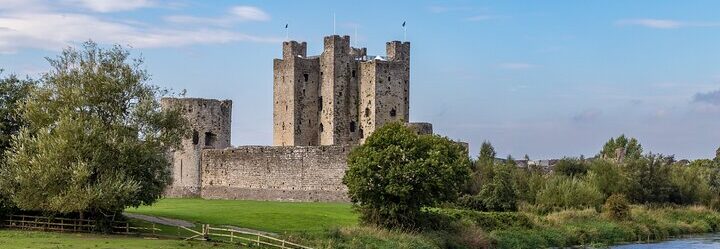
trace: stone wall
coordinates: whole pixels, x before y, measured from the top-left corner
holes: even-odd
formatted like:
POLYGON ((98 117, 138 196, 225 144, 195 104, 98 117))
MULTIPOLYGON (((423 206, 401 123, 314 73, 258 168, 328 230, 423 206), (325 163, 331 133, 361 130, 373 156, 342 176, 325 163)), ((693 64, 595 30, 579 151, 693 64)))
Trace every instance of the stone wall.
POLYGON ((169 153, 172 164, 171 170, 172 178, 172 183, 168 188, 165 195, 171 197, 197 197, 200 193, 200 181, 201 176, 200 171, 200 155, 202 149, 222 149, 230 146, 231 132, 231 125, 232 101, 228 100, 223 101, 211 99, 189 98, 162 98, 161 103, 163 108, 178 108, 184 117, 189 121, 192 132, 191 137, 186 138, 181 141, 182 148, 169 153))
POLYGON ((318 201, 349 201, 346 195, 347 189, 342 183, 342 179, 347 168, 346 160, 350 150, 351 146, 242 146, 237 148, 227 149, 202 150, 202 184, 201 197, 208 199, 244 199, 267 200, 318 201))

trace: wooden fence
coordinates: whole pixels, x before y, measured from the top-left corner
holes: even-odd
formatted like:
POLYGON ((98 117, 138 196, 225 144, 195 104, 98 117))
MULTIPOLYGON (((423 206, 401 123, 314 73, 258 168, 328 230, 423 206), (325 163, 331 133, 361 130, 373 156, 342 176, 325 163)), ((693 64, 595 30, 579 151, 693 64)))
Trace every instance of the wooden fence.
POLYGON ((311 248, 294 243, 258 233, 233 229, 213 227, 208 224, 202 225, 202 231, 196 231, 192 229, 184 227, 180 227, 194 234, 193 236, 185 238, 185 240, 210 240, 212 236, 221 237, 226 239, 233 243, 238 243, 245 246, 269 247, 273 248, 292 249, 313 249, 311 248))
MULTIPOLYGON (((177 228, 188 232, 193 235, 184 239, 187 240, 209 240, 213 237, 218 240, 222 240, 250 247, 293 249, 313 249, 308 247, 259 233, 234 229, 214 227, 208 224, 202 225, 201 231, 196 231, 190 228, 179 226, 177 228)), ((9 215, 2 218, 0 226, 5 227, 19 229, 51 231, 66 232, 90 232, 97 231, 97 221, 93 220, 37 216, 27 215, 9 215)), ((155 235, 163 230, 157 228, 153 222, 151 227, 137 227, 131 226, 127 221, 112 221, 112 233, 118 234, 135 235, 140 234, 157 236, 155 235)))
MULTIPOLYGON (((97 230, 96 227, 97 224, 95 220, 52 217, 24 215, 7 215, 2 221, 4 227, 22 229, 66 232, 92 232, 97 230)), ((127 221, 111 221, 112 232, 118 234, 124 234, 128 235, 135 234, 149 234, 156 235, 161 229, 155 227, 154 222, 151 227, 137 227, 131 226, 127 221)))

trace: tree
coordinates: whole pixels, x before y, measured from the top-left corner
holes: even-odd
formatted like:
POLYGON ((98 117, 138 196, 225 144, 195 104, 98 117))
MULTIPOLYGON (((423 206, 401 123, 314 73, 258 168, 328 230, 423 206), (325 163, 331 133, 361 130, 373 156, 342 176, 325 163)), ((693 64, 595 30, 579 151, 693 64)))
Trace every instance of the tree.
POLYGON ((378 129, 369 136, 364 144, 352 150, 348 159, 348 168, 342 182, 347 185, 349 197, 361 214, 362 221, 386 227, 416 229, 420 224, 421 208, 456 199, 458 193, 468 177, 470 170, 469 160, 464 147, 448 139, 435 135, 418 135, 400 123, 389 123, 378 129))
MULTIPOLYGON (((24 124, 24 123, 18 110, 23 101, 27 98, 31 88, 37 84, 36 82, 30 79, 21 80, 14 75, 10 75, 6 78, 0 79, 0 155, 3 155, 4 153, 10 146, 11 137, 16 134, 24 124)), ((2 70, 0 70, 0 74, 2 74, 2 70)))
POLYGON ((673 191, 673 186, 671 180, 671 166, 674 158, 657 154, 649 154, 638 159, 635 159, 625 163, 624 169, 628 183, 625 195, 632 201, 636 203, 658 203, 669 202, 673 191))
POLYGON ((43 83, 32 91, 21 111, 26 124, 13 139, 14 148, 8 153, 8 162, 0 174, 3 191, 12 196, 11 200, 21 209, 57 213, 87 213, 95 216, 116 214, 127 207, 153 203, 160 197, 169 180, 169 162, 165 155, 169 149, 180 147, 180 137, 188 135, 187 122, 177 109, 161 110, 158 98, 167 93, 147 83, 148 75, 141 67, 142 59, 130 59, 128 51, 119 46, 104 49, 91 42, 83 43, 82 51, 71 48, 65 49, 56 59, 48 59, 52 69, 43 76, 43 83))
MULTIPOLYGON (((515 168, 514 161, 508 160, 507 163, 498 165, 495 168, 495 172, 490 182, 484 185, 479 195, 483 202, 485 209, 491 211, 515 211, 517 208, 517 201, 518 197, 514 182, 513 175, 515 168)), ((512 159, 510 156, 508 159, 512 159)))
POLYGON ((616 138, 611 138, 603 147, 601 151, 599 157, 607 159, 613 159, 621 161, 626 158, 629 159, 637 159, 641 157, 643 152, 642 145, 634 138, 628 139, 624 134, 616 138))
POLYGON ((555 173, 558 174, 568 176, 581 176, 586 174, 588 166, 582 161, 574 158, 563 158, 556 163, 553 167, 555 173))
MULTIPOLYGON (((30 90, 36 83, 35 81, 28 79, 23 80, 19 79, 14 75, 10 75, 6 78, 0 79, 0 172, 5 164, 5 152, 10 148, 12 136, 17 134, 24 123, 18 111, 19 108, 27 97, 30 90)), ((0 216, 8 212, 12 212, 15 208, 11 201, 0 190, 0 216)), ((1 75, 3 70, 0 70, 1 75)))

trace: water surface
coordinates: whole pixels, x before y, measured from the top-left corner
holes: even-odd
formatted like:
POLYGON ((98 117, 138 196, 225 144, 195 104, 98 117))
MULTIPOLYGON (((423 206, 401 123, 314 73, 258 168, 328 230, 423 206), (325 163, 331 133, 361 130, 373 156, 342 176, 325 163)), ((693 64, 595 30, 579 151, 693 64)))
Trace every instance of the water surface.
POLYGON ((715 234, 708 234, 699 236, 695 236, 659 242, 655 243, 637 244, 630 244, 610 247, 617 249, 684 249, 697 248, 701 249, 720 248, 720 232, 715 234))

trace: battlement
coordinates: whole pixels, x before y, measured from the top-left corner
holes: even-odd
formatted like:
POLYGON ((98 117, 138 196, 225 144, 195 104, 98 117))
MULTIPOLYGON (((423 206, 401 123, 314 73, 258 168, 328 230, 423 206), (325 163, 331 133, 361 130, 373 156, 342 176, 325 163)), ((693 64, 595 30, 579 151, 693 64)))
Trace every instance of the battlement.
POLYGON ((283 43, 283 59, 287 59, 295 57, 307 57, 307 43, 305 42, 290 41, 286 41, 284 42, 283 43))
POLYGON ((398 61, 409 62, 410 58, 410 42, 391 41, 386 43, 386 51, 388 60, 393 61, 398 61))
POLYGON ((331 35, 323 38, 323 52, 318 56, 306 56, 307 47, 305 42, 290 41, 283 43, 283 60, 274 60, 274 145, 284 146, 343 145, 356 145, 362 143, 363 139, 384 123, 393 121, 408 122, 409 116, 409 72, 410 42, 391 41, 386 44, 387 56, 368 56, 366 48, 352 48, 350 36, 331 35))

